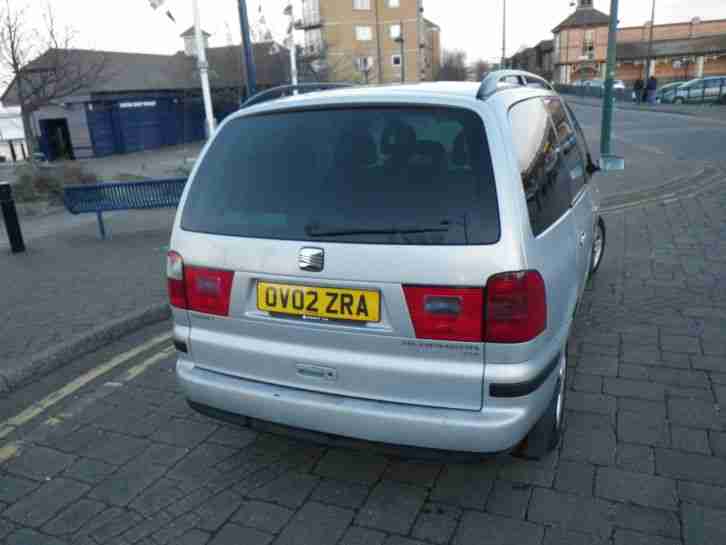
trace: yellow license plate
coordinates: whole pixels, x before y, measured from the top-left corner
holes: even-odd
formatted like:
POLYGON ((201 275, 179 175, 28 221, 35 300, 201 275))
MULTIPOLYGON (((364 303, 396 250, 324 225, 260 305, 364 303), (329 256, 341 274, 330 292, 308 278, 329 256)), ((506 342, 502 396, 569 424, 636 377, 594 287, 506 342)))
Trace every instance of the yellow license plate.
POLYGON ((319 318, 367 322, 380 322, 380 294, 376 291, 318 287, 258 282, 257 287, 257 306, 259 310, 275 313, 319 318))

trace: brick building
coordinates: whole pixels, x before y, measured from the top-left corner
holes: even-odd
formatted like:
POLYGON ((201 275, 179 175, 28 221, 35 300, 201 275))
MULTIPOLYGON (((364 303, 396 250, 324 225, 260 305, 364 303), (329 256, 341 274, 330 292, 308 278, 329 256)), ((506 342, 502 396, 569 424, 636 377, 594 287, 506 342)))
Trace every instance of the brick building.
POLYGON ((303 17, 296 27, 305 31, 305 45, 302 52, 303 61, 308 63, 314 73, 324 74, 323 79, 334 81, 353 81, 373 83, 385 83, 400 82, 404 77, 406 82, 415 82, 435 79, 440 63, 440 27, 423 17, 423 0, 303 0, 303 17))
MULTIPOLYGON (((552 71, 552 79, 560 83, 572 83, 579 80, 604 78, 606 65, 609 15, 593 8, 593 0, 578 0, 577 9, 553 30, 552 66, 547 67, 527 50, 519 53, 510 59, 510 66, 526 69, 544 75, 552 71)), ((657 25, 653 26, 653 35, 651 72, 662 82, 691 79, 697 77, 726 74, 726 19, 705 21, 694 18, 688 22, 657 25)), ((645 72, 650 48, 650 23, 641 26, 619 28, 617 36, 617 78, 629 83, 646 76, 645 72)), ((539 45, 531 49, 536 51, 539 45)))
POLYGON ((548 80, 552 80, 554 76, 554 64, 553 51, 554 47, 553 40, 544 40, 533 47, 527 48, 520 51, 509 59, 508 67, 526 70, 538 74, 548 80))

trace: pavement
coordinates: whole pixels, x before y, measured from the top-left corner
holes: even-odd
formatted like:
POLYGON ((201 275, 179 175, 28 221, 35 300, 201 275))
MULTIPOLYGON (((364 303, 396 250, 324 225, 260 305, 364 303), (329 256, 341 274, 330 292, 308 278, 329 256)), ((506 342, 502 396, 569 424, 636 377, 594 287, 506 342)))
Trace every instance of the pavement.
POLYGON ((713 184, 697 195, 685 195, 605 213, 609 236, 604 263, 587 290, 570 345, 564 436, 556 451, 539 463, 503 455, 486 457, 394 447, 300 431, 244 420, 240 426, 227 425, 196 414, 186 404, 174 380, 174 362, 167 324, 160 324, 72 364, 78 368, 42 388, 36 383, 0 401, 0 497, 0 537, 9 545, 107 544, 274 545, 515 545, 721 545, 726 542, 726 331, 726 187, 713 184))
POLYGON ((0 391, 15 388, 41 374, 130 331, 153 321, 168 317, 164 271, 165 257, 175 210, 151 210, 103 214, 111 237, 105 241, 99 238, 95 213, 73 216, 64 211, 39 218, 21 220, 27 251, 22 254, 11 254, 3 228, 0 224, 0 269, 2 276, 0 287, 0 337, 0 391))

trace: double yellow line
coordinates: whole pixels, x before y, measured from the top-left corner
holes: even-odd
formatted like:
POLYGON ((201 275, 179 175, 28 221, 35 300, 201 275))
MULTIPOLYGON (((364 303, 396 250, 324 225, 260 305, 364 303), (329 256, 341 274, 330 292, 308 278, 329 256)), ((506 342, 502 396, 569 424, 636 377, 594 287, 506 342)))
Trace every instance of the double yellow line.
MULTIPOLYGON (((84 386, 121 365, 154 348, 160 348, 171 341, 171 333, 166 333, 155 337, 144 343, 90 370, 51 394, 36 402, 20 413, 0 423, 0 439, 4 438, 20 427, 41 415, 50 408, 77 391, 84 386)), ((172 355, 175 351, 172 346, 168 346, 131 368, 116 382, 124 383, 134 379, 140 375, 150 367, 172 355)), ((14 441, 0 448, 0 464, 16 456, 21 451, 22 441, 14 441)), ((54 423, 52 418, 50 423, 54 423)))

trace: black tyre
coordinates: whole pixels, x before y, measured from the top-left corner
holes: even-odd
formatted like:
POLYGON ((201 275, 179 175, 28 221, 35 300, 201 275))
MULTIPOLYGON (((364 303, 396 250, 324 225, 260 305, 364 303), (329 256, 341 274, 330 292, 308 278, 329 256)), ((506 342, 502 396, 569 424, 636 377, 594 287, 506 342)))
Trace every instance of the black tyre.
POLYGON ((597 272, 602 262, 605 251, 606 241, 606 229, 604 220, 600 217, 596 224, 593 239, 593 246, 591 258, 590 275, 591 276, 597 272))
POLYGON ((553 397, 546 411, 522 442, 515 450, 513 454, 519 457, 537 460, 541 459, 557 447, 562 433, 564 407, 566 388, 566 348, 562 356, 558 380, 553 397))
POLYGON ((680 105, 685 104, 685 100, 682 97, 678 97, 674 99, 673 103, 676 104, 680 105))

